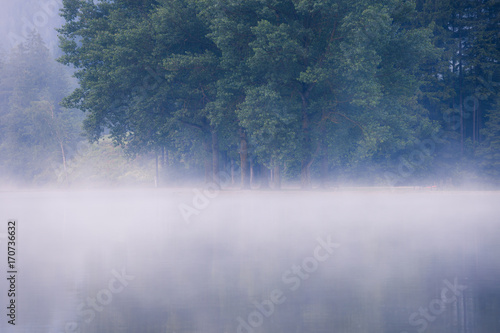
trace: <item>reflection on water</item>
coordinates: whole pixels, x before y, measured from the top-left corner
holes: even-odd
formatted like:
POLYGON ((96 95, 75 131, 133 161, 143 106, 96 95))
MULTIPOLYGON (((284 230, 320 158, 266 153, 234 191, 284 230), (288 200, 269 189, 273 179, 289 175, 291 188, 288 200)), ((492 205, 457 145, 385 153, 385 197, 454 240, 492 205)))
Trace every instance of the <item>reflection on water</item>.
MULTIPOLYGON (((1 332, 224 332, 247 333, 272 332, 500 332, 500 252, 499 193, 399 193, 223 192, 205 202, 193 202, 196 194, 187 190, 157 190, 150 191, 12 192, 0 192, 0 215, 4 227, 8 218, 18 218, 18 307, 15 329, 8 324, 2 313, 1 332), (196 210, 186 220, 186 205, 196 210)), ((7 281, 0 282, 1 303, 6 304, 7 281)), ((1 239, 2 252, 6 254, 5 239, 1 239)))

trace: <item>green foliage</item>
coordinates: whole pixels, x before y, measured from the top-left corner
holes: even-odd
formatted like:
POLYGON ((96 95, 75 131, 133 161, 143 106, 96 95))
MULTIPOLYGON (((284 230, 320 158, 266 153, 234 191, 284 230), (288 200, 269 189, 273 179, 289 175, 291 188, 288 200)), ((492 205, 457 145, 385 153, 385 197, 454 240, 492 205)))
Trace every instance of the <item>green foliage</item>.
POLYGON ((482 170, 487 176, 492 177, 498 182, 500 175, 500 100, 496 104, 496 109, 491 110, 488 114, 488 120, 485 127, 482 132, 485 138, 479 149, 477 154, 480 158, 482 170))
POLYGON ((472 158, 467 149, 473 150, 480 146, 484 155, 485 145, 481 141, 490 139, 485 137, 484 125, 488 120, 487 115, 493 113, 498 103, 500 66, 498 62, 500 55, 498 28, 500 3, 492 1, 418 1, 419 22, 433 30, 433 43, 443 51, 437 60, 425 63, 425 75, 421 86, 420 103, 429 110, 432 118, 439 121, 448 144, 438 153, 450 164, 456 162, 457 156, 472 158))
POLYGON ((440 127, 443 140, 415 169, 425 173, 436 154, 448 166, 457 162, 457 143, 461 145, 460 154, 464 155, 470 137, 472 152, 484 138, 482 156, 494 156, 498 88, 485 82, 498 74, 498 4, 490 1, 448 1, 420 0, 416 1, 250 0, 221 0, 105 1, 65 0, 63 12, 66 24, 59 30, 63 55, 59 61, 76 68, 75 76, 81 85, 65 99, 65 106, 86 111, 84 129, 90 141, 96 141, 108 130, 114 142, 123 146, 128 154, 167 150, 176 162, 190 168, 207 164, 210 152, 216 162, 222 155, 237 159, 240 139, 248 138, 251 160, 267 167, 278 166, 294 179, 300 174, 303 186, 310 186, 310 169, 317 170, 320 161, 328 170, 339 169, 358 177, 365 170, 375 173, 395 164, 413 151, 418 143, 437 134, 440 127), (452 122, 458 113, 461 118, 459 130, 452 122), (487 112, 489 116, 485 131, 481 132, 487 112))
POLYGON ((238 118, 242 127, 246 129, 250 134, 251 142, 254 148, 253 153, 260 158, 263 164, 271 167, 271 161, 286 161, 297 149, 297 135, 300 131, 297 120, 298 112, 290 109, 295 106, 284 104, 286 103, 277 92, 268 86, 261 87, 247 90, 245 101, 241 103, 237 111, 238 118))

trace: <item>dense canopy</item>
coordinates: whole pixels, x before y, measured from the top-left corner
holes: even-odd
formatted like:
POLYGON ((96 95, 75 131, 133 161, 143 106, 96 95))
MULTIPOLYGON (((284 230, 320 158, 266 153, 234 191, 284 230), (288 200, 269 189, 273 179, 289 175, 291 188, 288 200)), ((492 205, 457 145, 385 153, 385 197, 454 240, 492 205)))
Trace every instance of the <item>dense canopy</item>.
POLYGON ((153 152, 159 161, 167 184, 182 175, 204 174, 206 181, 220 182, 221 173, 241 176, 241 187, 279 185, 282 179, 300 184, 303 188, 352 181, 386 185, 421 184, 426 185, 469 177, 498 177, 500 164, 499 44, 500 4, 494 1, 418 1, 268 0, 101 0, 64 0, 61 15, 66 22, 59 30, 61 54, 59 61, 74 68, 78 87, 63 100, 64 110, 79 109, 86 113, 83 128, 88 139, 94 143, 107 134, 131 155, 153 152))

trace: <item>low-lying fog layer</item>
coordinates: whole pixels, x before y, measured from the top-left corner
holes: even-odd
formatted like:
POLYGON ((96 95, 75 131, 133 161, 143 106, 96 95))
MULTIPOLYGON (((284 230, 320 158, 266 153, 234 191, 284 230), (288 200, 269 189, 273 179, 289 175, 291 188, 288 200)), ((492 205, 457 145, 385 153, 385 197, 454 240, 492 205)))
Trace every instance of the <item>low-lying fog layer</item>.
POLYGON ((205 192, 195 190, 41 192, 0 192, 1 276, 7 276, 7 220, 17 218, 17 266, 15 327, 8 323, 9 281, 2 277, 0 284, 1 332, 225 332, 229 333, 288 332, 500 332, 500 192, 369 192, 205 192))

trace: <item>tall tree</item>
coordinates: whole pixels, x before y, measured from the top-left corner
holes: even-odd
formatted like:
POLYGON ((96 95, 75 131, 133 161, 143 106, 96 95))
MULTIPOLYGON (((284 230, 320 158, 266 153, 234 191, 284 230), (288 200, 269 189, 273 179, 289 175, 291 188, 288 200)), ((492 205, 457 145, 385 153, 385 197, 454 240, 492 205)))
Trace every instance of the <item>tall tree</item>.
MULTIPOLYGON (((222 52, 222 64, 232 71, 230 82, 238 88, 232 90, 235 96, 240 96, 237 113, 244 131, 248 133, 258 158, 269 167, 271 163, 282 164, 287 160, 300 161, 300 175, 302 188, 311 187, 311 166, 318 156, 327 157, 327 146, 331 143, 324 137, 327 129, 347 122, 361 128, 360 121, 371 131, 361 133, 365 144, 386 142, 391 133, 386 131, 385 136, 377 138, 374 131, 382 132, 377 128, 389 119, 391 109, 379 105, 384 98, 397 100, 403 96, 410 98, 416 87, 418 64, 432 53, 428 30, 413 27, 407 23, 415 9, 406 2, 370 3, 363 1, 349 2, 325 1, 205 1, 213 18, 211 25, 211 36, 222 52)), ((367 148, 375 152, 377 147, 367 148)))
POLYGON ((206 37, 207 33, 202 21, 197 18, 195 6, 192 1, 144 1, 139 3, 128 1, 119 1, 94 3, 85 1, 73 0, 65 2, 63 13, 66 23, 60 31, 64 54, 59 61, 77 68, 76 76, 81 84, 66 100, 66 105, 88 112, 84 125, 91 141, 97 141, 107 127, 117 144, 123 144, 130 152, 161 151, 179 134, 184 135, 187 127, 195 131, 195 140, 205 146, 206 175, 213 169, 215 175, 218 167, 217 128, 210 120, 209 103, 214 100, 217 69, 216 47, 206 37), (211 152, 213 165, 207 163, 211 152))
MULTIPOLYGON (((431 27, 434 33, 433 43, 443 51, 439 60, 427 63, 427 76, 423 85, 420 103, 430 111, 432 118, 440 121, 442 129, 441 138, 448 142, 437 149, 438 158, 435 169, 447 170, 449 175, 456 163, 468 159, 474 163, 474 150, 484 139, 481 133, 486 133, 483 129, 487 120, 486 115, 494 113, 497 108, 498 80, 494 78, 500 71, 498 61, 500 57, 498 37, 499 21, 498 13, 500 8, 498 3, 493 1, 447 1, 421 0, 417 3, 420 24, 431 27)), ((486 153, 483 146, 480 155, 486 153)))

